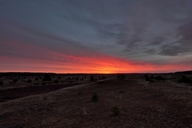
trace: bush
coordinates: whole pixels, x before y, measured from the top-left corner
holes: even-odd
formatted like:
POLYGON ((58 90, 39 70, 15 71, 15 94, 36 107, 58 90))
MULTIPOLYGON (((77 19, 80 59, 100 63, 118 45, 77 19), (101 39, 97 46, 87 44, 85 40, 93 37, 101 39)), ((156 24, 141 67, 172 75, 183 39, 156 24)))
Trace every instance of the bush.
POLYGON ((145 77, 145 81, 147 81, 151 83, 154 83, 153 78, 151 78, 147 75, 143 76, 145 77))
POLYGON ((34 77, 34 80, 38 80, 37 76, 35 79, 34 77))
POLYGON ((154 77, 155 76, 151 75, 151 79, 154 79, 154 77))
POLYGON ((56 79, 55 81, 54 79, 54 83, 58 83, 60 82, 56 79))
POLYGON ((90 76, 90 82, 93 82, 95 80, 94 76, 90 76))
POLYGON ((117 106, 113 106, 111 109, 111 113, 112 112, 114 116, 118 116, 120 113, 119 108, 117 106))
POLYGON ((102 76, 102 79, 107 79, 107 77, 106 76, 102 76))
POLYGON ((165 80, 165 78, 161 76, 158 76, 154 78, 157 80, 165 80))
POLYGON ((148 76, 146 77, 145 78, 146 81, 150 81, 150 79, 148 76))
POLYGON ((123 80, 127 77, 126 76, 125 74, 120 74, 116 76, 118 77, 116 78, 123 80))
POLYGON ((99 79, 106 79, 108 77, 104 76, 99 76, 99 79))
POLYGON ((17 79, 13 79, 13 83, 16 83, 18 80, 17 79))
POLYGON ((43 81, 51 81, 51 76, 49 75, 45 75, 43 79, 43 81))
POLYGON ((69 77, 65 80, 69 81, 73 80, 69 77))
POLYGON ((192 80, 189 78, 183 75, 180 79, 179 82, 182 83, 192 83, 192 80))
POLYGON ((70 84, 74 83, 73 82, 72 80, 67 82, 70 84))
POLYGON ((28 78, 27 83, 31 83, 33 81, 29 79, 28 78))
POLYGON ((0 85, 3 85, 3 81, 0 81, 0 85))
POLYGON ((93 93, 92 96, 91 101, 94 102, 98 102, 98 97, 97 93, 93 93))
POLYGON ((149 76, 146 74, 142 76, 145 77, 145 78, 149 76))

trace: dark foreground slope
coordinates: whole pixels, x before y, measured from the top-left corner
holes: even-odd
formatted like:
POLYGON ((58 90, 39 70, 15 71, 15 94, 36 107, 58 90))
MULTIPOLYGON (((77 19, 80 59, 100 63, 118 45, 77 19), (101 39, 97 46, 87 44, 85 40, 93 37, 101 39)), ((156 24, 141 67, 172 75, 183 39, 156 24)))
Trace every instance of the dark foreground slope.
POLYGON ((120 80, 116 79, 85 86, 76 86, 45 94, 41 94, 20 99, 17 99, 0 103, 0 128, 17 127, 29 128, 35 127, 74 128, 80 127, 89 128, 117 128, 128 127, 135 128, 139 127, 150 128, 165 128, 188 127, 192 127, 192 101, 191 103, 192 96, 192 92, 191 88, 183 86, 181 87, 176 85, 176 83, 168 81, 154 81, 154 83, 148 83, 142 77, 138 78, 130 78, 126 80, 120 80), (120 112, 119 116, 114 116, 111 111, 111 106, 118 106, 120 112), (91 102, 91 97, 94 92, 98 94, 99 100, 95 103, 91 102))
POLYGON ((10 100, 19 98, 28 96, 38 94, 51 92, 62 88, 69 87, 77 85, 76 83, 74 84, 60 84, 54 85, 38 86, 31 86, 27 87, 13 88, 4 90, 0 90, 0 102, 10 101, 8 100, 10 100))

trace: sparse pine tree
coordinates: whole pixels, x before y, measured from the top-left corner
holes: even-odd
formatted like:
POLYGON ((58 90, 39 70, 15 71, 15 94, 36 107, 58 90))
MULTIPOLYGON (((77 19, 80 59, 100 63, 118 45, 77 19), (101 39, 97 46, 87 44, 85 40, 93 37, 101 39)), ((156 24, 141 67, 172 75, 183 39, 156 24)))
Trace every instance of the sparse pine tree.
POLYGON ((92 96, 91 101, 94 102, 98 102, 98 97, 97 93, 93 93, 92 96))

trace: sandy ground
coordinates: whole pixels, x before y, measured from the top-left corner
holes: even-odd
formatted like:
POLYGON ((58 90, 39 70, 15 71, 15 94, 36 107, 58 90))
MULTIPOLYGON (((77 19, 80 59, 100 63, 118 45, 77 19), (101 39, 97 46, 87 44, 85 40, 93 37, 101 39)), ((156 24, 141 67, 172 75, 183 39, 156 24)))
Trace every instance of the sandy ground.
POLYGON ((192 127, 192 89, 190 85, 178 86, 178 83, 171 81, 154 81, 154 83, 150 83, 141 77, 133 77, 125 80, 113 79, 105 81, 68 88, 64 88, 53 92, 34 95, 6 101, 0 103, 0 128, 35 128, 39 127, 54 128, 104 128, 154 128, 176 128, 185 127, 187 128, 192 127), (119 107, 120 112, 120 116, 114 116, 110 108, 115 105, 119 107), (98 94, 99 100, 95 103, 91 102, 91 97, 94 92, 98 94))

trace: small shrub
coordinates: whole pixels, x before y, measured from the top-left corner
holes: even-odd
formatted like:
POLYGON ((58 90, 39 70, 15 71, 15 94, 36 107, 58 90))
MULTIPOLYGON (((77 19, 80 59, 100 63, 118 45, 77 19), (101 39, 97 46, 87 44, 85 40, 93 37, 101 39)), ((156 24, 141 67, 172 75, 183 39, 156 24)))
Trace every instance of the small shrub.
POLYGON ((147 81, 151 83, 154 83, 153 78, 151 78, 147 75, 143 76, 145 77, 145 81, 147 81))
POLYGON ((145 78, 149 76, 146 74, 142 76, 145 78))
POLYGON ((54 83, 58 83, 60 82, 56 79, 55 81, 54 79, 54 83))
POLYGON ((180 78, 179 82, 182 83, 192 83, 192 80, 186 76, 184 75, 180 78))
POLYGON ((102 79, 107 79, 107 77, 106 76, 102 76, 102 79))
POLYGON ((16 83, 18 80, 17 79, 13 79, 13 83, 16 83))
POLYGON ((151 79, 154 79, 154 77, 155 76, 151 75, 151 79))
POLYGON ((127 77, 126 76, 125 74, 120 74, 116 76, 118 77, 116 78, 123 80, 127 77))
POLYGON ((73 82, 72 80, 67 82, 70 84, 74 83, 73 82))
POLYGON ((51 76, 49 75, 45 75, 43 79, 43 81, 51 81, 51 76))
POLYGON ((34 77, 34 80, 38 80, 37 76, 35 79, 34 77))
POLYGON ((0 81, 0 85, 3 85, 3 81, 0 81))
POLYGON ((165 80, 165 78, 161 76, 158 76, 154 78, 157 80, 165 80))
POLYGON ((33 81, 29 79, 28 78, 27 83, 31 83, 33 81))
POLYGON ((119 108, 117 106, 113 106, 111 109, 111 113, 112 112, 114 116, 118 116, 120 113, 119 108))
POLYGON ((146 81, 150 81, 150 79, 148 76, 146 77, 145 78, 146 81))
POLYGON ((103 80, 101 79, 106 79, 108 77, 104 76, 99 76, 99 79, 103 80))
POLYGON ((73 80, 69 77, 65 80, 69 81, 73 80))
POLYGON ((94 102, 98 102, 98 97, 97 93, 93 93, 92 96, 91 101, 94 102))
POLYGON ((95 80, 94 76, 90 76, 90 82, 93 82, 95 80))

